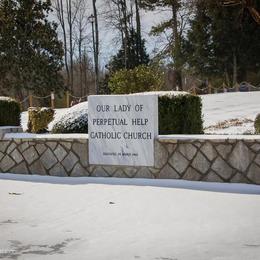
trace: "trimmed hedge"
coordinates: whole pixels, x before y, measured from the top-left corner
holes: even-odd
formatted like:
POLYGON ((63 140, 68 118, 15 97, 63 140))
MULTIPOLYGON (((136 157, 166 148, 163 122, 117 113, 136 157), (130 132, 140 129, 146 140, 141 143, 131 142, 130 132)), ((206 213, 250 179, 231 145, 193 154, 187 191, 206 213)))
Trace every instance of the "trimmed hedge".
POLYGON ((188 94, 183 95, 171 96, 164 95, 159 97, 159 132, 161 135, 170 134, 203 134, 202 106, 201 97, 188 94))
POLYGON ((11 98, 7 97, 0 97, 0 126, 19 126, 20 124, 20 115, 21 111, 20 104, 15 100, 11 98))
MULTIPOLYGON (((157 92, 159 93, 159 133, 163 135, 164 134, 203 134, 202 106, 201 97, 188 94, 179 94, 175 96, 174 95, 161 92, 157 92)), ((67 113, 58 120, 55 123, 52 130, 53 133, 88 133, 88 115, 87 102, 84 102, 73 107, 68 110, 67 113)))
POLYGON ((35 133, 43 133, 47 132, 48 126, 48 125, 54 118, 54 110, 50 108, 42 107, 44 108, 34 107, 30 107, 28 110, 28 132, 35 133))
POLYGON ((256 134, 260 134, 260 114, 258 114, 256 118, 254 123, 255 131, 256 134))

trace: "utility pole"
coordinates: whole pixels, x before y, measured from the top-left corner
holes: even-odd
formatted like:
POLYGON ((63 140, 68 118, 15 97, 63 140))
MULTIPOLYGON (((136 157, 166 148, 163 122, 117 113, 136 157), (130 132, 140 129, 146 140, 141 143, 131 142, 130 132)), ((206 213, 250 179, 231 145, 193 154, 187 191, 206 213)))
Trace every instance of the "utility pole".
POLYGON ((95 31, 94 24, 96 19, 94 15, 92 13, 90 17, 89 18, 90 23, 91 21, 92 29, 92 35, 93 47, 94 59, 95 77, 95 85, 96 93, 98 96, 99 92, 99 76, 98 59, 98 55, 97 42, 98 40, 96 36, 98 34, 95 31))

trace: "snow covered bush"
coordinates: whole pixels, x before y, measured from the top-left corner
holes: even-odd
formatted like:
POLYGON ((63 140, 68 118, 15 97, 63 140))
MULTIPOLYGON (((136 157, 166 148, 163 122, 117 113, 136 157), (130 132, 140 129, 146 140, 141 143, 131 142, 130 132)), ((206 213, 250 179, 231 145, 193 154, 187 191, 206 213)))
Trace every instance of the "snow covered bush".
POLYGON ((88 133, 88 104, 87 102, 83 102, 79 104, 74 106, 67 110, 65 114, 58 120, 54 123, 52 130, 53 133, 88 133))
POLYGON ((0 97, 0 126, 19 126, 20 124, 20 115, 21 111, 20 104, 15 100, 11 98, 7 97, 0 97))
POLYGON ((202 107, 202 102, 200 97, 188 94, 188 93, 169 92, 164 95, 159 95, 159 134, 199 134, 203 133, 202 107))
POLYGON ((47 132, 48 124, 53 120, 54 116, 54 110, 50 108, 45 107, 39 108, 41 107, 30 107, 28 110, 28 132, 35 133, 42 133, 47 132))
POLYGON ((255 128, 255 132, 256 134, 260 134, 260 114, 258 114, 255 120, 254 126, 255 128))

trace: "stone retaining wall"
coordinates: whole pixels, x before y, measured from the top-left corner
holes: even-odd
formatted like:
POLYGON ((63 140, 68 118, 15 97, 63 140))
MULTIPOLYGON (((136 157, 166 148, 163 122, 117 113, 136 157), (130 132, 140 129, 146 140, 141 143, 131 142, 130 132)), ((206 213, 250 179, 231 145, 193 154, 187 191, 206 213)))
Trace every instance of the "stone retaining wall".
POLYGON ((16 126, 18 127, 14 126, 1 126, 0 129, 0 139, 2 139, 6 133, 19 133, 23 132, 23 131, 22 127, 16 126))
POLYGON ((155 167, 126 167, 104 166, 90 166, 88 163, 88 142, 87 135, 66 135, 66 139, 61 135, 52 135, 46 139, 42 136, 38 138, 21 138, 20 135, 12 134, 0 140, 0 172, 6 172, 22 174, 36 174, 58 176, 80 176, 142 178, 160 178, 194 180, 221 182, 236 182, 260 184, 260 136, 244 137, 229 139, 222 137, 217 139, 209 136, 185 136, 185 138, 176 136, 161 136, 155 143, 155 167))

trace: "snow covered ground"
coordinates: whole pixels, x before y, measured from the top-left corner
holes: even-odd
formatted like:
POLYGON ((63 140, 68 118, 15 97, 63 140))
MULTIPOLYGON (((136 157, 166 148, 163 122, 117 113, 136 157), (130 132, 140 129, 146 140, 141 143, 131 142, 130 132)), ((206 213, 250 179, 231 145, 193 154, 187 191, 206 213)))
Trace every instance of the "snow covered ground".
POLYGON ((0 174, 0 259, 24 259, 29 260, 48 259, 69 259, 80 260, 84 259, 99 260, 194 260, 254 260, 258 259, 260 252, 260 186, 241 184, 223 184, 192 182, 176 180, 143 180, 91 178, 65 178, 37 176, 28 176, 0 174))
MULTIPOLYGON (((254 129, 253 122, 257 114, 260 113, 260 91, 256 92, 247 92, 225 93, 216 94, 208 95, 202 95, 204 121, 205 133, 214 134, 242 134, 246 133, 250 134, 254 133, 254 129)), ((67 113, 68 109, 57 109, 55 119, 49 126, 49 130, 51 130, 54 123, 67 113)), ((22 125, 24 130, 26 130, 28 117, 26 112, 22 114, 22 125)), ((84 106, 86 107, 88 103, 84 102, 70 109, 75 110, 81 110, 84 106)))
POLYGON ((254 133, 254 125, 253 121, 260 112, 260 90, 255 92, 246 92, 224 93, 209 95, 202 95, 203 108, 204 120, 204 128, 212 127, 210 129, 206 129, 205 133, 226 134, 235 134, 254 133), (218 124, 225 122, 224 127, 220 128, 219 129, 218 124))

